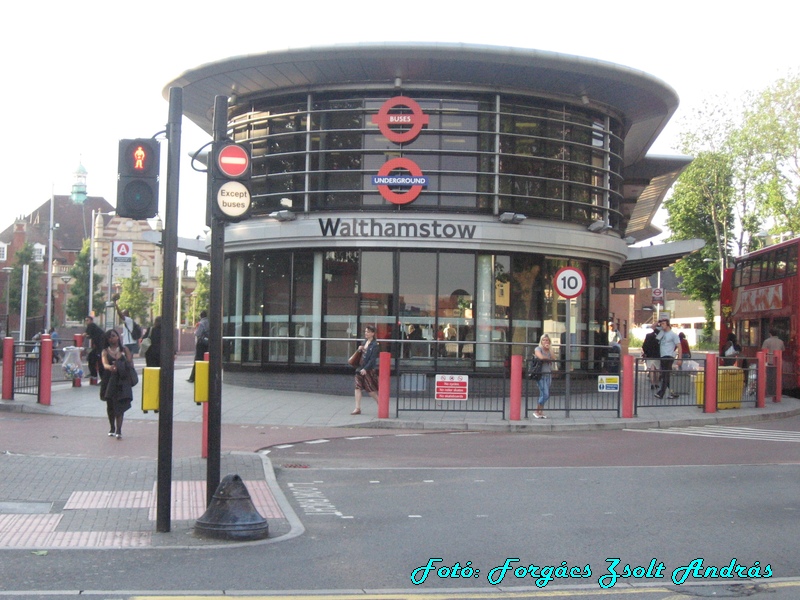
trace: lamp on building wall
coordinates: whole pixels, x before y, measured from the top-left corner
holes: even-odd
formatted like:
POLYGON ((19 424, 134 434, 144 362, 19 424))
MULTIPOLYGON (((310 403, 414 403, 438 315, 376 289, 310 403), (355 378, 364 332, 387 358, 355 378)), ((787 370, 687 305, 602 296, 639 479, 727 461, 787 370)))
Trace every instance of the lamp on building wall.
POLYGON ((277 220, 281 222, 285 222, 292 221, 296 220, 297 216, 295 213, 289 210, 279 210, 281 211, 276 211, 269 214, 269 217, 277 220))
POLYGON ((587 228, 589 232, 597 233, 605 231, 612 228, 606 221, 602 220, 596 220, 590 224, 587 228))
POLYGON ((527 217, 523 214, 511 212, 504 212, 499 215, 498 219, 501 223, 510 224, 519 224, 523 222, 527 217))

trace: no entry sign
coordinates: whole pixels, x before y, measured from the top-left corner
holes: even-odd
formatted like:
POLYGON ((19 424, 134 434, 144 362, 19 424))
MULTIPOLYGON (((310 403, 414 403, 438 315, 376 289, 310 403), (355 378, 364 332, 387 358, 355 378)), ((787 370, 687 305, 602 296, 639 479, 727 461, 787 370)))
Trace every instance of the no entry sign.
POLYGON ((219 171, 227 177, 236 178, 241 176, 247 172, 249 166, 250 158, 248 151, 241 146, 236 144, 229 144, 220 149, 217 155, 217 164, 219 171))

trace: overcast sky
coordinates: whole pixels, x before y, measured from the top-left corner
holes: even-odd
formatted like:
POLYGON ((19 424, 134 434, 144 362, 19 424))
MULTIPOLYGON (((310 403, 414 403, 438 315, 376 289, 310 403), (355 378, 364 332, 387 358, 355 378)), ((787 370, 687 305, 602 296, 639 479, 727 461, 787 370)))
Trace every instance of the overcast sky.
MULTIPOLYGON (((797 44, 799 5, 771 0, 745 4, 703 0, 646 3, 639 1, 561 2, 525 0, 465 3, 408 1, 389 3, 355 0, 343 3, 250 1, 197 3, 174 0, 125 2, 76 0, 64 3, 8 3, 1 11, 2 95, 4 143, 1 152, 5 183, 0 209, 0 228, 8 227, 16 216, 30 213, 53 193, 69 195, 77 166, 82 163, 88 172, 88 193, 116 203, 117 145, 120 138, 149 137, 165 128, 169 109, 162 88, 187 69, 233 56, 302 47, 363 42, 445 42, 508 46, 558 52, 608 61, 647 72, 676 89, 682 106, 650 153, 673 154, 682 117, 713 96, 726 95, 735 99, 747 90, 758 90, 800 66, 797 44)), ((195 237, 204 227, 205 176, 190 169, 188 159, 181 165, 180 236, 195 237)), ((209 141, 209 137, 184 118, 182 153, 187 155, 209 141)))

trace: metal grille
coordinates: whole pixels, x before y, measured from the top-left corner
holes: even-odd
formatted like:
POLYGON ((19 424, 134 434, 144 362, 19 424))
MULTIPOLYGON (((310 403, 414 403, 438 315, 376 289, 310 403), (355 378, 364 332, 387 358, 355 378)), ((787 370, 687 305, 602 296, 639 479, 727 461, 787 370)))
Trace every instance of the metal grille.
POLYGON ((14 377, 13 394, 35 395, 39 397, 40 363, 39 345, 33 342, 14 343, 14 377))
MULTIPOLYGON (((621 413, 621 376, 618 370, 618 363, 607 363, 605 368, 591 369, 587 367, 587 361, 571 361, 571 369, 566 371, 555 371, 551 376, 550 396, 544 405, 544 411, 562 411, 568 416, 571 411, 614 411, 619 417, 621 413)), ((526 418, 536 409, 540 392, 538 382, 524 378, 523 385, 526 418)), ((559 366, 564 367, 563 361, 559 366)))
MULTIPOLYGON (((636 362, 635 385, 635 407, 657 407, 696 406, 702 409, 705 405, 705 371, 707 367, 704 357, 683 362, 695 363, 697 368, 686 369, 685 363, 680 368, 673 362, 673 368, 667 369, 663 367, 668 363, 637 358, 636 362), (659 397, 664 379, 669 374, 669 385, 664 391, 663 397, 659 397)), ((739 408, 744 404, 755 405, 757 396, 758 370, 755 358, 748 365, 727 366, 707 365, 717 368, 717 410, 739 408)))
POLYGON ((454 399, 445 397, 453 394, 442 393, 441 386, 437 395, 436 375, 428 373, 410 372, 399 372, 395 376, 396 399, 396 416, 402 411, 475 412, 497 412, 505 416, 506 403, 509 393, 509 377, 504 371, 488 373, 463 372, 453 373, 453 377, 467 377, 466 399, 454 399))

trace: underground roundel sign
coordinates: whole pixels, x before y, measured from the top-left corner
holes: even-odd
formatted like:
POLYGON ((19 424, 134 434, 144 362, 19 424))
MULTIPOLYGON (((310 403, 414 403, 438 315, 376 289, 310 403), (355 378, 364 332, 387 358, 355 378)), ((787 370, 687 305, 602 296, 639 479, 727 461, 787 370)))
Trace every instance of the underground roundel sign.
POLYGON ((376 185, 382 197, 393 204, 400 205, 410 203, 418 197, 423 188, 427 186, 428 181, 417 164, 407 158, 400 157, 387 161, 373 178, 373 185, 376 185), (391 174, 396 170, 404 170, 409 174, 391 174), (391 188, 401 188, 402 191, 396 191, 391 188))
POLYGON ((382 134, 389 140, 398 144, 412 141, 419 135, 423 127, 429 124, 429 116, 424 114, 419 104, 412 99, 404 96, 396 96, 386 101, 381 107, 378 113, 372 117, 372 122, 378 126, 382 134), (391 112, 398 107, 405 107, 409 112, 391 112))

